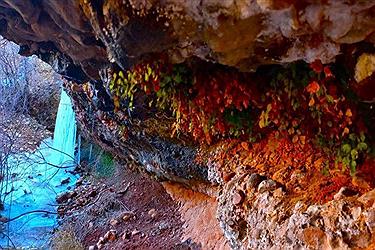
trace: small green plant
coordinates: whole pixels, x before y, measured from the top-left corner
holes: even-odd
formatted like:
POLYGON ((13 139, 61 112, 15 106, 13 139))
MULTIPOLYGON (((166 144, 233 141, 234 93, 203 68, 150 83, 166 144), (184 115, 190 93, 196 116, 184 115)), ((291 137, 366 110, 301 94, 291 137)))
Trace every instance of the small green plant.
POLYGON ((176 98, 176 95, 179 94, 177 90, 179 85, 183 84, 187 86, 191 85, 192 80, 190 78, 190 73, 187 68, 182 65, 174 65, 169 71, 165 72, 161 72, 160 79, 160 87, 158 91, 156 91, 157 100, 156 105, 159 109, 160 108, 164 110, 171 108, 175 112, 177 108, 176 98))
MULTIPOLYGON (((113 96, 114 102, 115 110, 119 110, 121 107, 121 102, 124 101, 127 103, 127 108, 131 110, 133 109, 134 96, 137 91, 142 90, 148 95, 155 93, 156 97, 156 107, 163 109, 168 109, 171 105, 173 109, 177 108, 175 103, 173 103, 174 97, 177 93, 177 85, 184 83, 191 82, 189 78, 189 74, 184 66, 180 65, 174 65, 170 67, 161 60, 156 60, 155 62, 139 64, 132 69, 125 72, 121 71, 114 73, 111 81, 109 85, 109 88, 113 96)), ((151 106, 155 100, 151 100, 150 104, 151 106)))
POLYGON ((116 165, 113 157, 110 153, 106 152, 102 152, 98 157, 98 159, 94 166, 95 172, 94 174, 99 178, 103 178, 110 177, 114 175, 116 169, 116 165))
POLYGON ((344 171, 349 166, 351 175, 354 175, 356 171, 356 168, 358 164, 358 160, 363 154, 367 153, 368 149, 368 146, 366 142, 365 143, 366 138, 364 134, 362 132, 359 136, 353 133, 351 133, 338 150, 337 155, 336 161, 336 165, 337 167, 338 163, 342 163, 343 169, 344 171))
MULTIPOLYGON (((136 73, 128 71, 125 75, 123 71, 119 71, 118 73, 114 73, 113 76, 112 80, 110 83, 109 87, 114 97, 114 102, 115 110, 119 110, 121 105, 121 100, 125 100, 128 101, 128 109, 132 109, 133 105, 134 95, 137 89, 136 86, 139 79, 135 79, 135 74, 136 73)), ((148 76, 148 74, 145 75, 148 76)))
POLYGON ((270 123, 269 118, 269 114, 272 109, 272 105, 270 104, 268 104, 266 110, 261 113, 259 120, 259 127, 262 128, 267 127, 269 124, 270 123))
POLYGON ((242 135, 249 135, 249 139, 251 134, 253 125, 253 121, 251 118, 251 109, 247 109, 242 111, 235 109, 230 110, 228 109, 224 111, 224 121, 230 126, 229 130, 229 134, 237 138, 241 136, 242 135))

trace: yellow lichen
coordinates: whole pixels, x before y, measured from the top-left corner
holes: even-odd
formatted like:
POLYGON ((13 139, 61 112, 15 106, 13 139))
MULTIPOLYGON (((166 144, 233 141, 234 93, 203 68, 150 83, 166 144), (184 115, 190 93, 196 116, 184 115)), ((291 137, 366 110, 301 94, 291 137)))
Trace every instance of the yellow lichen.
POLYGON ((355 79, 358 83, 359 82, 365 79, 373 74, 375 70, 375 54, 371 54, 363 53, 358 59, 355 69, 355 79))

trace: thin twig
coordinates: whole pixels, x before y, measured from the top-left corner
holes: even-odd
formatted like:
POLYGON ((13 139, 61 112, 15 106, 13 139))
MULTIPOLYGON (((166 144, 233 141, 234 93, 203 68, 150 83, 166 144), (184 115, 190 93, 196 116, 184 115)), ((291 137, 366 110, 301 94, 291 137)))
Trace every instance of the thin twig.
POLYGON ((8 223, 12 221, 16 220, 26 215, 36 213, 54 214, 58 214, 57 212, 42 210, 32 210, 34 211, 29 211, 21 214, 17 216, 10 219, 8 219, 3 223, 8 223))

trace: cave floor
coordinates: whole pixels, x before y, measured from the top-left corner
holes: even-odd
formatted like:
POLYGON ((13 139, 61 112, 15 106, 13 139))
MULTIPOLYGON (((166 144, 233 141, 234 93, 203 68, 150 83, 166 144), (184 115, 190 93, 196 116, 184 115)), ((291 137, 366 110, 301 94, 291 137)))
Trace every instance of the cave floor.
POLYGON ((176 184, 170 183, 161 183, 144 174, 140 173, 117 163, 116 178, 107 178, 95 179, 91 177, 86 177, 83 183, 79 183, 74 192, 78 194, 69 201, 67 206, 64 210, 66 220, 64 224, 72 227, 78 240, 82 241, 85 248, 99 244, 104 249, 219 249, 229 249, 218 222, 215 216, 217 205, 216 199, 184 188, 176 184), (113 239, 107 240, 108 232, 116 232, 113 239), (101 236, 105 238, 102 245, 100 240, 101 236))

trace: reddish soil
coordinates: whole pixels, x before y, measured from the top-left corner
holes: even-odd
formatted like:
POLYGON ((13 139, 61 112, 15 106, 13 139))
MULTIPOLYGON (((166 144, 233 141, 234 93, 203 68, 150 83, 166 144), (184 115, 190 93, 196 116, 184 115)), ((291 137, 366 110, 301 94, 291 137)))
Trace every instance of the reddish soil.
POLYGON ((231 249, 221 229, 218 221, 216 218, 218 205, 216 199, 207 195, 190 190, 176 184, 167 182, 162 184, 172 198, 180 203, 179 210, 184 222, 183 233, 184 241, 190 238, 196 242, 198 242, 203 249, 227 250, 231 249))
POLYGON ((85 247, 94 246, 109 230, 114 229, 117 235, 115 241, 105 243, 103 249, 215 249, 228 249, 227 245, 216 218, 216 201, 212 198, 183 188, 174 184, 167 184, 169 194, 160 183, 143 174, 118 165, 118 170, 114 178, 103 179, 96 183, 90 177, 92 184, 87 185, 83 184, 76 189, 78 195, 71 200, 65 209, 66 213, 72 215, 66 221, 73 225, 75 233, 83 242, 85 247), (90 216, 94 211, 86 209, 89 205, 98 200, 97 216, 90 216), (124 212, 131 215, 126 221, 122 219, 124 212), (96 190, 94 197, 89 197, 92 190, 96 190), (84 201, 82 206, 77 205, 82 197, 84 201), (104 208, 99 206, 105 206, 106 213, 99 212, 104 208), (117 219, 118 223, 111 224, 112 219, 117 219), (118 204, 112 206, 107 204, 118 204), (98 203, 103 200, 102 204, 98 203))
MULTIPOLYGON (((104 235, 109 229, 115 229, 118 233, 120 239, 105 245, 104 249, 165 249, 165 247, 171 248, 176 246, 181 243, 181 231, 182 223, 177 210, 177 206, 159 183, 148 178, 141 174, 124 169, 120 176, 116 176, 116 180, 121 180, 123 183, 109 180, 107 184, 113 191, 123 190, 128 184, 130 185, 126 192, 119 200, 126 208, 135 215, 127 221, 120 221, 117 225, 111 226, 109 217, 104 226, 99 227, 91 234, 84 238, 84 242, 86 246, 95 245, 99 239, 99 237, 104 235), (125 233, 125 239, 121 239, 125 233), (155 210, 154 214, 149 211, 155 210)), ((109 190, 101 195, 114 196, 117 194, 109 190)), ((98 218, 92 223, 100 225, 103 218, 98 218)))

